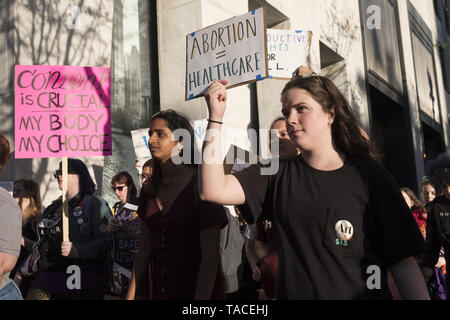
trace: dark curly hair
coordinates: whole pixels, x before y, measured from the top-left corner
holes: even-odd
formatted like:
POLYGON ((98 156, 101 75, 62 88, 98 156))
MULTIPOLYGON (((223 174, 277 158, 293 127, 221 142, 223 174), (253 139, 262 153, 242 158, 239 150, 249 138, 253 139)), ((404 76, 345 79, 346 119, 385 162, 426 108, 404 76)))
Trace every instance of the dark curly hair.
POLYGON ((362 129, 362 127, 357 119, 354 115, 348 103, 334 83, 325 77, 315 75, 310 77, 296 77, 289 81, 285 86, 282 92, 282 96, 289 90, 295 88, 306 90, 322 107, 325 112, 330 112, 334 106, 335 118, 331 126, 332 130, 332 138, 334 143, 338 150, 348 155, 364 157, 377 158, 375 151, 369 139, 362 129))

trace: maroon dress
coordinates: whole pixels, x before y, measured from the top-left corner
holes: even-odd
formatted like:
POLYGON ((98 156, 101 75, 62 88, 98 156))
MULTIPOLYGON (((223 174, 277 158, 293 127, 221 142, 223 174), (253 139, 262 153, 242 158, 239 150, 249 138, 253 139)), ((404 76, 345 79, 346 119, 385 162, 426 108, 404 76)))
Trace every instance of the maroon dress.
MULTIPOLYGON (((151 253, 149 261, 149 299, 156 300, 171 300, 194 299, 198 273, 201 259, 200 232, 214 226, 224 227, 228 222, 223 206, 195 199, 196 195, 194 189, 197 177, 194 177, 173 203, 169 211, 165 213, 159 211, 154 199, 148 199, 141 208, 146 208, 145 212, 138 210, 139 215, 151 232, 151 253)), ((210 299, 224 299, 224 289, 221 269, 218 265, 215 283, 210 299)))

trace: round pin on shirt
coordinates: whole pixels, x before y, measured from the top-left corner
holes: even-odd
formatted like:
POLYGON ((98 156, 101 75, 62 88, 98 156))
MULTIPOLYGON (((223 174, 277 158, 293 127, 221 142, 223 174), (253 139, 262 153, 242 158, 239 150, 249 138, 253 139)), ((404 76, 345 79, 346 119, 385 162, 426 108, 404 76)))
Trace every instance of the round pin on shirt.
POLYGON ((337 236, 340 240, 349 240, 353 237, 354 229, 352 225, 349 221, 345 220, 341 220, 336 223, 335 227, 335 231, 337 236))
POLYGON ((83 218, 78 218, 77 221, 78 224, 82 224, 84 222, 83 218))

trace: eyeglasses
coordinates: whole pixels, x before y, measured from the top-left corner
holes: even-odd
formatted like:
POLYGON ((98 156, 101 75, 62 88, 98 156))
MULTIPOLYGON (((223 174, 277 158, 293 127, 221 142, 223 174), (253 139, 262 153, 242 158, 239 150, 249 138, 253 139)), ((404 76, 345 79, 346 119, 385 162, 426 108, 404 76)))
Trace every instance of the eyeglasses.
POLYGON ((328 89, 325 85, 324 83, 319 76, 314 72, 310 72, 305 74, 297 77, 301 78, 306 79, 313 77, 317 78, 320 82, 324 88, 327 92, 330 99, 333 101, 332 95, 330 93, 328 89))
POLYGON ((125 185, 123 186, 117 186, 117 187, 115 186, 111 186, 111 189, 115 192, 116 190, 121 191, 123 191, 124 188, 128 186, 125 185))

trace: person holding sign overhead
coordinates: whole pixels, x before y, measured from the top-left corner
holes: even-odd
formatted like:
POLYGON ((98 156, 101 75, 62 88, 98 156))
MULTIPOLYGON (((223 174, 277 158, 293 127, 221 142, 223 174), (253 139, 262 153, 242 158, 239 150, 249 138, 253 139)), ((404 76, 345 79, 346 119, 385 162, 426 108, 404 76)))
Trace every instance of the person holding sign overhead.
POLYGON ((257 164, 231 175, 224 175, 221 159, 221 126, 226 107, 228 80, 215 81, 205 93, 209 114, 208 130, 203 147, 218 158, 205 161, 205 157, 200 169, 200 199, 224 205, 246 205, 249 209, 242 212, 248 223, 268 219, 272 221, 279 260, 277 278, 276 299, 391 299, 387 283, 387 268, 391 271, 404 299, 429 299, 426 286, 414 257, 425 249, 423 239, 393 177, 376 162, 368 139, 363 134, 357 121, 344 97, 330 80, 312 73, 302 74, 286 84, 281 94, 282 112, 291 141, 302 151, 300 155, 287 160, 280 160, 278 171, 266 176, 262 170, 265 165, 257 164))
POLYGON ((150 122, 149 137, 149 146, 153 161, 152 177, 150 183, 144 183, 141 191, 138 214, 142 221, 138 250, 135 259, 131 281, 127 296, 127 300, 142 299, 163 300, 224 299, 224 286, 219 261, 219 251, 220 231, 228 221, 223 207, 200 200, 197 185, 197 167, 194 163, 194 132, 188 120, 172 110, 165 110, 154 114, 150 122), (182 137, 177 137, 174 132, 183 132, 182 137))
MULTIPOLYGON (((105 262, 106 254, 111 245, 111 239, 107 229, 108 220, 111 219, 111 211, 106 201, 95 195, 95 185, 86 166, 81 160, 68 158, 68 194, 69 237, 70 241, 62 242, 62 201, 61 197, 57 199, 43 211, 42 219, 38 225, 38 231, 39 241, 33 246, 40 256, 37 262, 37 273, 26 299, 35 300, 97 299, 102 299, 105 293, 106 284, 105 273, 105 262)), ((62 173, 61 164, 59 168, 53 175, 58 181, 60 189, 62 189, 62 173)))

